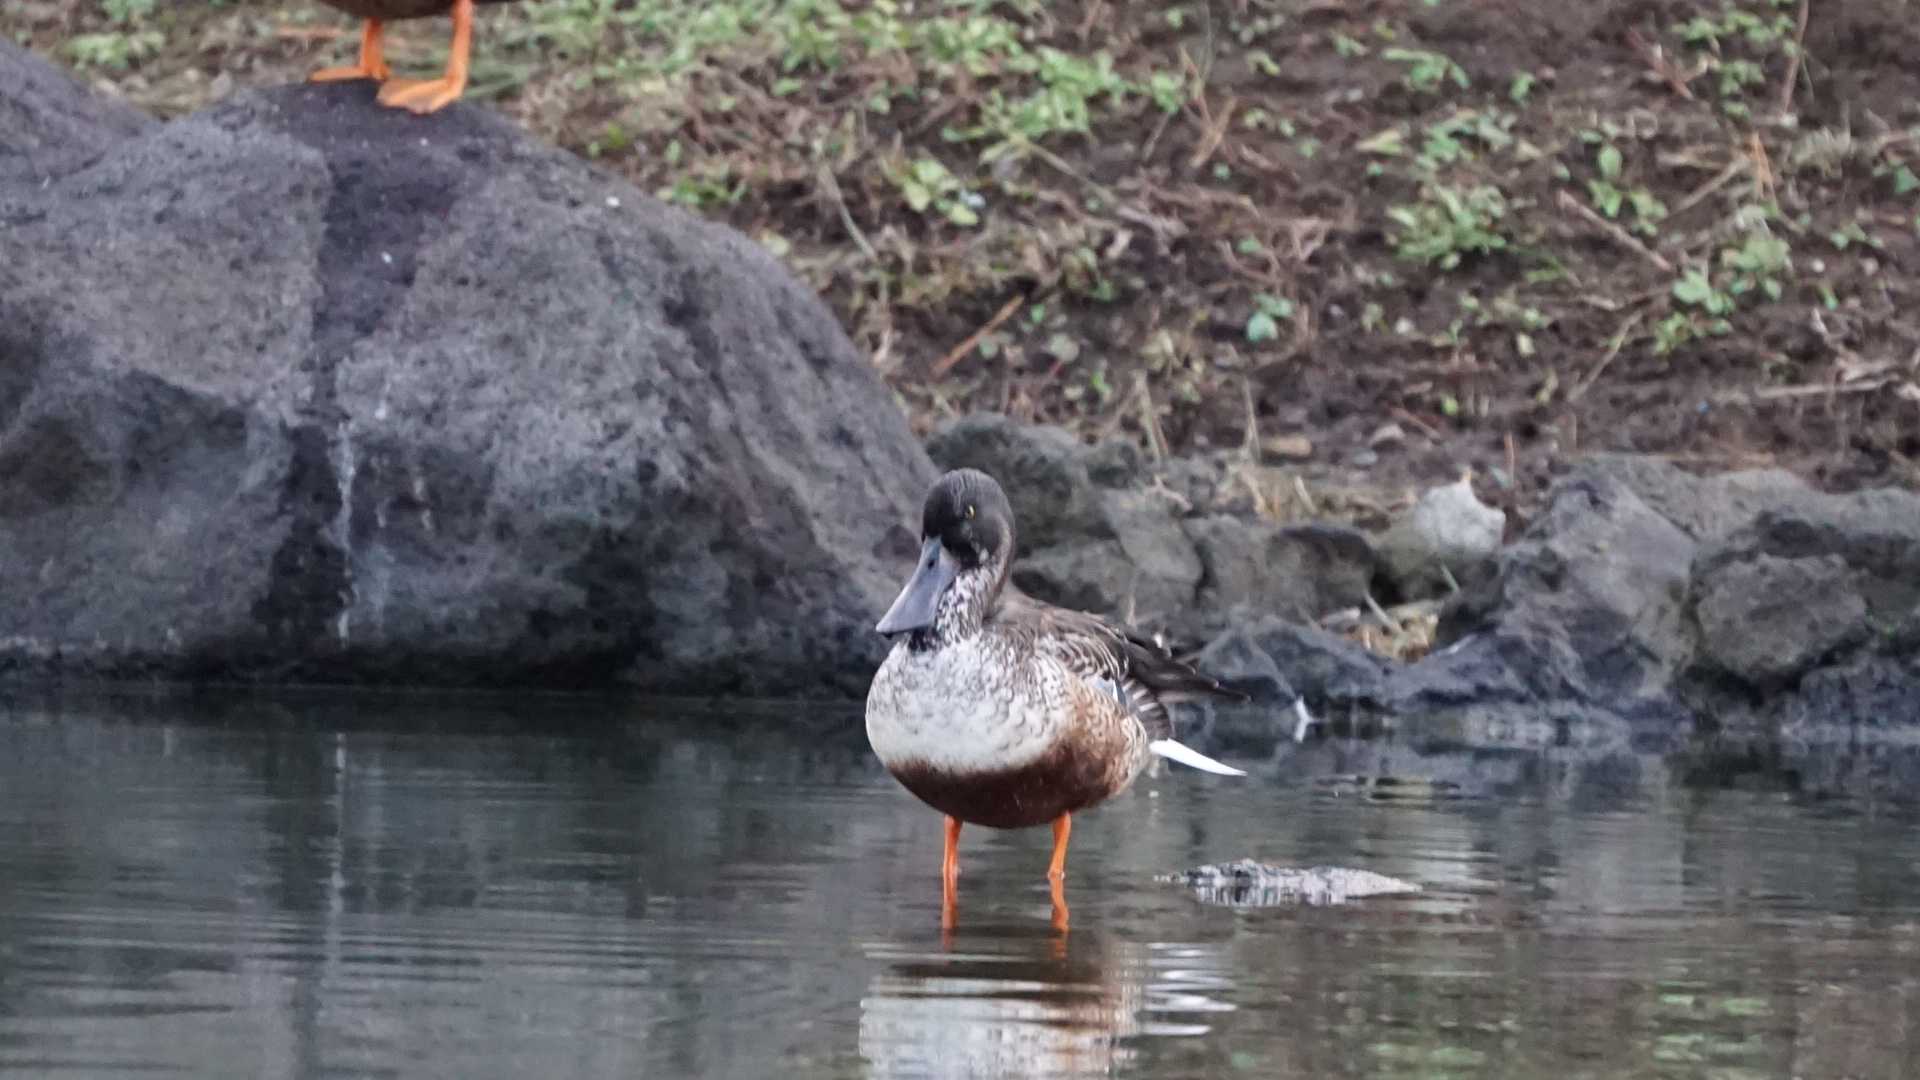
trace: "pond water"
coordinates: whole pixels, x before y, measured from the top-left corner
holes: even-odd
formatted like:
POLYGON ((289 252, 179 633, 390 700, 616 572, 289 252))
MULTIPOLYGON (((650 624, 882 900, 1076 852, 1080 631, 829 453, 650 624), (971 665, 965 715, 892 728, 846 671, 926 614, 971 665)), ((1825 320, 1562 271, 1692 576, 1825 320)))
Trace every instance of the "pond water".
POLYGON ((1076 820, 1066 889, 1072 927, 1056 934, 1044 880, 1048 831, 965 833, 957 927, 940 931, 940 820, 897 787, 866 753, 857 710, 364 695, 15 698, 0 705, 0 1071, 41 1076, 644 1076, 1893 1077, 1913 1075, 1920 1045, 1920 831, 1902 806, 1788 795, 1763 776, 1704 784, 1691 768, 1652 754, 1476 753, 1332 740, 1280 746, 1243 781, 1170 770, 1076 820), (1340 864, 1420 882, 1423 894, 1333 906, 1237 909, 1207 904, 1155 874, 1247 856, 1289 865, 1340 864))

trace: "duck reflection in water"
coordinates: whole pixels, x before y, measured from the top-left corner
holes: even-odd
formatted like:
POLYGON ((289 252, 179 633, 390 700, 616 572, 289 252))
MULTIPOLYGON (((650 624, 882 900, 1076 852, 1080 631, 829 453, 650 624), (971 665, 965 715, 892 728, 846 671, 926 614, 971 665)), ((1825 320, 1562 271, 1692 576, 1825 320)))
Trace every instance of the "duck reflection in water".
POLYGON ((957 845, 965 823, 1006 830, 1052 824, 1054 843, 1048 870, 1055 928, 1064 932, 1069 919, 1063 888, 1071 815, 1123 792, 1155 755, 1218 775, 1245 775, 1174 741, 1168 705, 1205 698, 1244 698, 1171 656, 1160 643, 1093 615, 1049 605, 1022 594, 1008 579, 1016 544, 1013 511, 999 483, 980 471, 963 469, 947 473, 932 487, 923 506, 920 556, 912 576, 876 628, 895 642, 871 684, 865 716, 869 741, 882 763, 911 793, 946 816, 942 868, 943 926, 956 920, 957 845))
POLYGON ((988 935, 969 930, 962 955, 870 949, 869 958, 887 961, 872 977, 860 1006, 860 1052, 875 1076, 959 1077, 1110 1075, 1134 1055, 1126 1039, 1139 1034, 1146 995, 1143 945, 1079 936, 1071 959, 1030 931, 998 926, 988 935), (1122 955, 1107 955, 1107 943, 1128 951, 1122 955))

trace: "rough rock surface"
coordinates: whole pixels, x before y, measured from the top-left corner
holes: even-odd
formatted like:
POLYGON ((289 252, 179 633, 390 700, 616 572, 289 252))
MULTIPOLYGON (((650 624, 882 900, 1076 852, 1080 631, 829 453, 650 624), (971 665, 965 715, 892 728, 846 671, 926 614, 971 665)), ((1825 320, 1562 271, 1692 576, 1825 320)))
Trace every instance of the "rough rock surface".
MULTIPOLYGON (((35 185, 63 176, 98 158, 108 148, 150 126, 152 121, 132 108, 96 97, 69 75, 7 41, 0 41, 0 185, 35 185)), ((0 228, 9 223, 0 216, 0 228)))
POLYGON ((1853 587, 1847 561, 1836 555, 1791 559, 1759 555, 1748 560, 1728 562, 1700 579, 1694 609, 1699 631, 1700 660, 1759 686, 1775 686, 1802 675, 1828 654, 1867 635, 1867 604, 1853 587))
POLYGON ((1452 586, 1475 587, 1492 575, 1507 523, 1504 512, 1480 502, 1466 479, 1429 490, 1380 538, 1378 550, 1388 576, 1398 585, 1402 599, 1444 595, 1452 586))
POLYGON ((1269 615, 1243 623, 1214 638, 1197 656, 1199 666, 1262 703, 1284 705, 1299 697, 1320 705, 1348 707, 1377 705, 1384 699, 1387 676, 1394 670, 1390 662, 1350 642, 1310 626, 1269 615))
POLYGON ((1824 495, 1777 471, 1696 478, 1660 461, 1612 456, 1584 461, 1557 485, 1546 508, 1519 540, 1501 553, 1493 580, 1462 595, 1443 614, 1436 650, 1412 665, 1382 665, 1376 676, 1352 661, 1347 644, 1302 628, 1283 638, 1270 622, 1246 621, 1214 640, 1200 656, 1263 701, 1284 706, 1298 692, 1315 709, 1391 716, 1435 730, 1506 733, 1493 741, 1520 741, 1522 728, 1562 738, 1568 723, 1625 724, 1636 730, 1673 731, 1698 722, 1760 728, 1920 725, 1920 494, 1892 490, 1824 495), (1301 673, 1340 671, 1332 680, 1301 673))
MULTIPOLYGON (((933 471, 883 387, 822 305, 751 241, 663 206, 470 105, 423 118, 374 107, 367 84, 338 84, 253 94, 117 141, 90 164, 47 182, 0 186, 0 462, 0 669, 38 673, 545 685, 625 684, 666 691, 800 691, 862 688, 884 646, 870 630, 911 558, 917 509, 933 471)), ((66 100, 27 130, 88 129, 66 100)), ((118 131, 118 111, 101 107, 95 130, 118 131)), ((38 106, 16 96, 0 112, 38 106)))

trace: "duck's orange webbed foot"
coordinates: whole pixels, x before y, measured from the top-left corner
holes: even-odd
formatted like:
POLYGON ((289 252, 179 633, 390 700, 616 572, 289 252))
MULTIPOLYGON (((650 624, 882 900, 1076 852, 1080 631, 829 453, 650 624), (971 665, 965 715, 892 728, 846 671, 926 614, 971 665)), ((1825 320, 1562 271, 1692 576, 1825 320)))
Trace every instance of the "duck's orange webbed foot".
POLYGON ((327 68, 312 72, 308 81, 321 82, 366 79, 385 81, 390 77, 390 69, 384 59, 384 25, 381 20, 369 19, 363 25, 359 63, 352 66, 327 68))
POLYGON ((417 114, 432 113, 459 99, 468 82, 474 0, 455 0, 452 12, 454 31, 445 74, 440 79, 422 80, 392 80, 383 85, 378 99, 383 105, 406 109, 417 114))

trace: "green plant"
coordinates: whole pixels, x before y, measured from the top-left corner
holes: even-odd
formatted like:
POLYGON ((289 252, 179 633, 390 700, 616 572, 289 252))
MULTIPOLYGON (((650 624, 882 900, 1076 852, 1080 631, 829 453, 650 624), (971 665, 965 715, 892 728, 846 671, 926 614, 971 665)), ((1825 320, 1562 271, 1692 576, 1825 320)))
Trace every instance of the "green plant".
POLYGON ((1618 185, 1623 169, 1623 155, 1615 145, 1609 142, 1601 145, 1595 158, 1599 177, 1586 181, 1590 196, 1596 208, 1609 219, 1617 219, 1624 208, 1631 208, 1635 217, 1634 231, 1650 236, 1657 234, 1659 222, 1668 215, 1665 204, 1644 187, 1624 189, 1618 185))
POLYGON ((1248 318, 1245 329, 1246 340, 1251 344, 1272 340, 1278 336, 1280 321, 1290 321, 1294 315, 1294 306, 1291 300, 1262 293, 1255 296, 1254 301, 1256 309, 1248 318))
POLYGON ((1463 90, 1470 87, 1470 81, 1463 68, 1444 54, 1434 51, 1395 47, 1384 50, 1381 55, 1384 59, 1406 65, 1407 71, 1403 78, 1404 85, 1417 93, 1437 93, 1445 83, 1450 81, 1463 90))
POLYGON ((924 156, 909 163, 889 167, 887 174, 913 211, 924 214, 930 207, 953 224, 970 227, 980 223, 976 208, 979 198, 939 160, 924 156))
POLYGON ((1748 232, 1740 246, 1723 249, 1720 254, 1720 262, 1731 274, 1727 290, 1735 298, 1756 290, 1762 292, 1769 300, 1779 300, 1783 292, 1781 278, 1791 267, 1790 246, 1786 240, 1763 230, 1757 229, 1748 232))
POLYGON ((1389 208, 1388 216, 1401 229, 1388 240, 1402 259, 1453 269, 1468 254, 1488 254, 1505 249, 1508 243, 1500 228, 1507 211, 1505 196, 1492 185, 1479 185, 1463 189, 1438 183, 1425 186, 1417 203, 1389 208))

